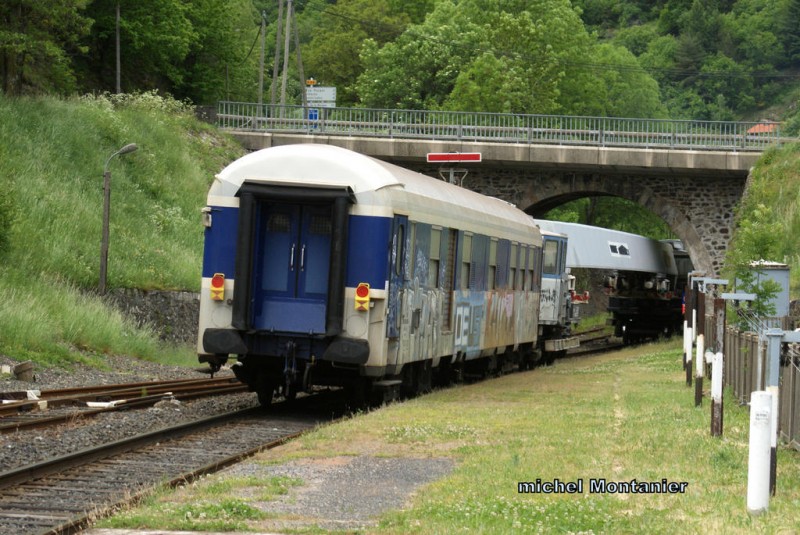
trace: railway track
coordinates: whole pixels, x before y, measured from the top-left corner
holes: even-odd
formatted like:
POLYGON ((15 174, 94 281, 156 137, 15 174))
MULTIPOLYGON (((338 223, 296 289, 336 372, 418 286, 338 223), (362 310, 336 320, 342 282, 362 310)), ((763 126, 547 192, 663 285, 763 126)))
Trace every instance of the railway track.
POLYGON ((184 401, 211 396, 247 392, 247 387, 232 377, 221 377, 213 379, 199 379, 145 382, 83 387, 65 389, 38 391, 21 391, 0 393, 0 434, 30 429, 40 429, 95 416, 108 412, 138 408, 149 407, 165 399, 175 399, 184 401))
POLYGON ((0 473, 0 533, 27 535, 75 533, 96 518, 164 483, 175 485, 227 466, 259 451, 282 444, 330 417, 315 416, 302 406, 294 405, 291 409, 278 406, 270 413, 255 409, 231 412, 198 421, 167 428, 0 473))
POLYGON ((575 334, 580 340, 580 347, 568 350, 567 355, 570 357, 594 354, 618 349, 625 346, 619 339, 613 337, 604 326, 600 326, 582 331, 575 334))

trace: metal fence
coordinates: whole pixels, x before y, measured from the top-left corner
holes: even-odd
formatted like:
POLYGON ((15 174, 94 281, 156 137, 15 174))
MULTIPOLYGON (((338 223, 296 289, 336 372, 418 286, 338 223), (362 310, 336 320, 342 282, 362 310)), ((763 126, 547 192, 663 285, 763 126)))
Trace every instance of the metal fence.
MULTIPOLYGON (((725 330, 724 341, 725 364, 724 369, 724 384, 730 387, 734 396, 741 406, 749 403, 751 392, 765 389, 767 362, 767 342, 759 340, 759 335, 753 332, 743 332, 729 325, 725 330)), ((800 450, 800 348, 795 344, 782 344, 779 401, 779 425, 781 438, 794 448, 800 450)), ((716 340, 715 324, 713 316, 706 316, 706 340, 716 340)), ((785 322, 777 327, 787 330, 791 327, 785 322)))
POLYGON ((239 130, 328 135, 367 136, 394 138, 416 138, 430 140, 446 140, 536 144, 573 144, 590 146, 739 151, 760 151, 781 141, 779 125, 750 122, 700 121, 519 114, 354 108, 321 108, 222 101, 218 103, 217 123, 220 127, 239 130))

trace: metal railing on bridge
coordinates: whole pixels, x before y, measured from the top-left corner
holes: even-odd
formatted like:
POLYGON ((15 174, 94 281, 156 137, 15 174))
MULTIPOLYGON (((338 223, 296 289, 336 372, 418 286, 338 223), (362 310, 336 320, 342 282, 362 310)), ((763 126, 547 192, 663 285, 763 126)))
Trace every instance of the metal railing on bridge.
POLYGON ((584 145, 590 146, 735 151, 761 151, 781 141, 778 123, 672 120, 523 114, 346 108, 316 108, 308 106, 289 106, 223 101, 218 104, 217 123, 220 127, 237 130, 277 132, 333 136, 357 136, 529 144, 584 145))

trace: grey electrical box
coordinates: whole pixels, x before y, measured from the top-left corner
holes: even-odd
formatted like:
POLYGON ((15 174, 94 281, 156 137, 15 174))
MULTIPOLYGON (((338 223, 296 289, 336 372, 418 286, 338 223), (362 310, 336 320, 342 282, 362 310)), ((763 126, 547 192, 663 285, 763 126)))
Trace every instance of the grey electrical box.
POLYGON ((789 307, 790 269, 788 265, 781 263, 761 260, 750 264, 751 268, 756 274, 755 283, 759 284, 767 280, 772 280, 778 283, 781 289, 777 294, 770 302, 775 306, 775 317, 783 317, 789 315, 789 307))

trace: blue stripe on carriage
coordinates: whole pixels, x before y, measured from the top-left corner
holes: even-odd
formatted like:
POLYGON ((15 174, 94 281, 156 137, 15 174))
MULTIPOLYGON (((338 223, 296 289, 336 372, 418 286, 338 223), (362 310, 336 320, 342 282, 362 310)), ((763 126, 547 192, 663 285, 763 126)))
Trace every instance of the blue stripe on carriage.
POLYGON ((346 287, 355 287, 362 282, 368 282, 371 288, 384 290, 387 279, 387 269, 391 243, 391 233, 392 219, 385 217, 364 216, 354 215, 349 218, 349 228, 346 282, 346 287))
POLYGON ((202 273, 202 277, 211 277, 216 273, 224 273, 227 280, 234 278, 239 209, 230 207, 217 207, 211 206, 212 226, 205 229, 204 251, 202 273))

